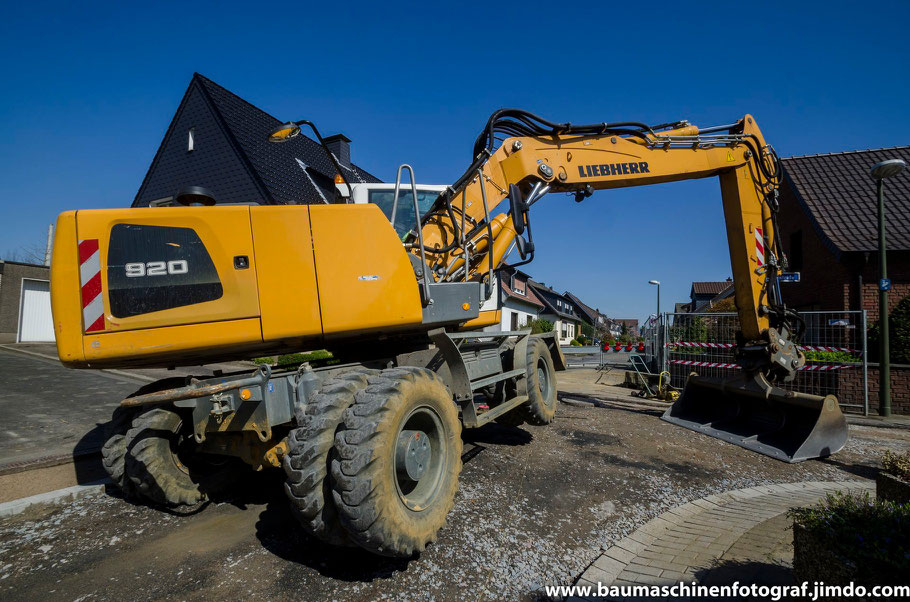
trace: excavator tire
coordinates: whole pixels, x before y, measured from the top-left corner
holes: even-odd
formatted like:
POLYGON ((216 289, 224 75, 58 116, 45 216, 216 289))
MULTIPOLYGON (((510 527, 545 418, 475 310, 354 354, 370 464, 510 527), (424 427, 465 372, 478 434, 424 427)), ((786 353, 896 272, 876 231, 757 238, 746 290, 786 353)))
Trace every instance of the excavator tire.
MULTIPOLYGON (((520 408, 516 408, 496 418, 495 422, 508 426, 517 427, 523 425, 526 421, 524 412, 520 408)), ((513 368, 515 340, 510 340, 505 346, 502 356, 503 371, 507 371, 513 368)), ((496 384, 498 401, 505 401, 507 397, 514 397, 514 384, 506 387, 506 383, 502 381, 496 384)))
POLYGON ((286 475, 285 491, 291 503, 292 510, 303 527, 308 533, 331 545, 355 545, 349 539, 339 520, 331 492, 330 463, 334 456, 333 449, 335 434, 342 422, 343 412, 354 403, 356 392, 367 386, 367 376, 380 374, 378 370, 356 369, 323 381, 317 393, 304 409, 296 414, 297 427, 290 432, 288 440, 289 450, 283 464, 286 475))
POLYGON ((197 453, 191 430, 178 413, 169 408, 155 407, 139 414, 132 420, 132 426, 126 436, 126 472, 136 491, 143 497, 156 504, 167 506, 193 505, 207 500, 210 496, 223 493, 236 476, 235 465, 231 459, 197 453))
MULTIPOLYGON (((126 435, 138 410, 132 408, 118 407, 113 412, 112 417, 105 430, 105 442, 102 447, 102 463, 106 472, 125 497, 133 497, 135 493, 132 484, 125 471, 126 435)), ((181 386, 186 383, 184 378, 170 378, 145 385, 129 396, 131 397, 181 386)))
POLYGON ((131 481, 126 477, 125 468, 126 442, 126 435, 135 414, 135 410, 118 406, 114 411, 111 419, 106 428, 106 440, 102 447, 102 463, 105 470, 113 482, 121 491, 124 496, 128 498, 134 495, 131 481))
POLYGON ((368 377, 369 385, 356 393, 354 404, 344 412, 344 427, 335 437, 336 458, 332 460, 333 496, 341 522, 354 542, 367 550, 386 556, 409 557, 424 550, 427 544, 434 541, 453 505, 462 463, 461 425, 452 395, 435 372, 420 368, 404 367, 384 370, 379 375, 368 377))
MULTIPOLYGON (((552 422, 555 416, 557 405, 557 389, 554 364, 546 344, 540 339, 533 338, 528 342, 525 360, 526 371, 528 382, 528 401, 505 415, 514 414, 513 421, 520 419, 524 422, 538 426, 546 425, 552 422)), ((516 394, 513 384, 511 394, 516 394)))

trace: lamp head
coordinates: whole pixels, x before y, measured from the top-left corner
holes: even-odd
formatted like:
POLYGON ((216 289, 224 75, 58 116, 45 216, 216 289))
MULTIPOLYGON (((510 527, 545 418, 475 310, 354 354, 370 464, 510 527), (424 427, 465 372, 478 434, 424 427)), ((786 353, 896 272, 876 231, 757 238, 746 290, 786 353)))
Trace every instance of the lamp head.
POLYGON ((660 285, 660 281, 654 280, 650 280, 648 283, 652 285, 660 285))
POLYGON ((894 177, 900 173, 907 166, 906 162, 900 159, 890 159, 878 163, 871 168, 870 173, 872 178, 878 180, 894 177))
POLYGON ((285 142, 294 138, 300 134, 300 127, 296 124, 292 122, 288 122, 279 126, 271 131, 268 137, 269 142, 279 143, 281 142, 285 142))

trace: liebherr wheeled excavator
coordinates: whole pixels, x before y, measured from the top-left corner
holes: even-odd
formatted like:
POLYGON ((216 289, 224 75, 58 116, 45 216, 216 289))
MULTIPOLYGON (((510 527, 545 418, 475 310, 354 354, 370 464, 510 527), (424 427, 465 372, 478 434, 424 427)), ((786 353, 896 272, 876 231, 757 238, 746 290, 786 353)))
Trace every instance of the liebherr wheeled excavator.
MULTIPOLYGON (((780 390, 774 383, 790 381, 805 361, 796 344, 803 325, 798 314, 784 306, 776 280, 783 258, 776 234, 780 165, 750 115, 730 125, 700 129, 683 121, 652 126, 631 122, 576 125, 550 122, 525 111, 510 109, 494 112, 476 140, 469 169, 425 211, 418 209, 415 188, 396 189, 391 218, 406 203, 416 222, 402 238, 376 205, 214 206, 71 211, 58 218, 52 266, 52 302, 59 356, 67 366, 85 368, 192 365, 314 348, 331 350, 332 362, 152 383, 120 403, 102 453, 109 475, 127 493, 164 505, 192 504, 221 493, 242 466, 285 468, 287 496, 306 531, 333 545, 357 545, 384 555, 409 556, 434 540, 452 506, 461 465, 461 430, 490 423, 546 425, 556 412, 556 372, 566 367, 554 336, 478 330, 501 321, 492 299, 495 272, 514 249, 525 264, 535 257, 530 208, 548 193, 568 192, 580 201, 596 190, 716 176, 720 180, 740 325, 736 351, 742 374, 722 382, 691 376, 682 397, 664 414, 664 419, 788 462, 819 457, 838 451, 846 441, 846 423, 835 399, 780 390)), ((308 122, 300 120, 262 133, 275 143, 294 138, 308 122)))

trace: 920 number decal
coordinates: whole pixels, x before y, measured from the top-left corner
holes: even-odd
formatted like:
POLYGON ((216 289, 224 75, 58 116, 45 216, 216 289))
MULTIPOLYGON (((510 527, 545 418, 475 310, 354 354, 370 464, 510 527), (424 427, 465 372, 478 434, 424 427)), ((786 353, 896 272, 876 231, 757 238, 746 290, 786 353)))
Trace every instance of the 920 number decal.
POLYGON ((130 277, 161 276, 183 274, 188 273, 188 262, 185 260, 174 260, 169 262, 159 261, 153 261, 144 263, 138 262, 125 264, 125 276, 130 277))

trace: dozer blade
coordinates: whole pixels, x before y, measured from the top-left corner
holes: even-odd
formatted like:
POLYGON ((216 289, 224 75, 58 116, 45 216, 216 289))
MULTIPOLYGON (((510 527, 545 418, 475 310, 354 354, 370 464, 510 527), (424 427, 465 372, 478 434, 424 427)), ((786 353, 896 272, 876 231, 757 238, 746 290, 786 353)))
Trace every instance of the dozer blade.
POLYGON ((846 420, 834 396, 819 396, 783 390, 770 384, 762 374, 751 376, 743 375, 727 379, 710 379, 693 374, 689 377, 682 396, 661 416, 663 420, 717 438, 789 463, 828 456, 842 449, 847 439, 846 420))

